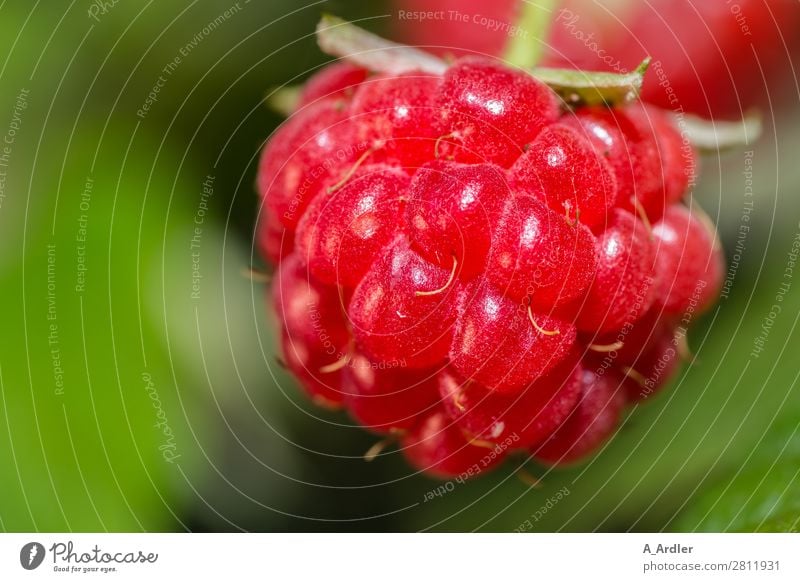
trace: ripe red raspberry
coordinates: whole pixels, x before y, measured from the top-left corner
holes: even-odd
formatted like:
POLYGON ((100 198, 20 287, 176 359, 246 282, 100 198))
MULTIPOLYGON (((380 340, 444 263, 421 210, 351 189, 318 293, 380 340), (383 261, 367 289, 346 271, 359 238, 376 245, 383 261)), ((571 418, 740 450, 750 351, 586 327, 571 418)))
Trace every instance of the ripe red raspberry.
POLYGON ((282 361, 288 371, 292 373, 306 392, 317 405, 327 408, 336 409, 340 407, 344 399, 344 395, 341 388, 342 382, 342 370, 327 371, 325 368, 332 365, 318 348, 318 346, 306 344, 302 337, 294 337, 284 332, 281 337, 281 349, 283 357, 282 361))
POLYGON ((438 370, 407 370, 402 361, 394 362, 382 367, 378 365, 365 356, 354 353, 343 372, 343 381, 344 403, 351 415, 368 430, 381 434, 411 429, 422 415, 433 412, 438 402, 436 388, 438 377, 438 370))
POLYGON ((588 367, 580 372, 580 387, 581 393, 577 404, 565 421, 542 443, 531 448, 533 457, 549 464, 561 464, 573 462, 584 457, 601 446, 617 429, 625 402, 624 377, 612 372, 600 375, 594 370, 588 367))
POLYGON ((492 469, 503 460, 507 451, 501 447, 488 446, 465 435, 445 411, 439 410, 418 420, 414 427, 405 434, 401 441, 402 452, 411 465, 431 476, 442 478, 476 475, 492 469))
POLYGON ((331 363, 344 353, 350 337, 341 305, 342 300, 334 287, 328 287, 318 282, 309 276, 298 255, 292 255, 284 259, 275 277, 273 285, 273 299, 275 312, 280 319, 283 328, 292 339, 302 341, 305 345, 316 348, 312 351, 324 351, 329 357, 331 363))
POLYGON ((478 57, 465 57, 455 62, 447 71, 437 100, 440 111, 438 128, 445 143, 441 148, 458 161, 473 163, 490 162, 509 168, 543 128, 557 120, 559 113, 557 96, 542 83, 525 73, 502 65, 497 60, 478 57))
POLYGON ((273 287, 273 301, 275 312, 282 326, 282 350, 284 362, 312 397, 330 404, 339 404, 343 399, 340 374, 329 374, 328 368, 338 371, 336 365, 347 351, 350 338, 340 304, 340 297, 334 288, 328 288, 309 277, 307 271, 301 264, 297 255, 292 255, 284 259, 276 275, 273 287))
POLYGON ((622 368, 629 380, 625 384, 627 396, 630 401, 644 400, 653 396, 664 387, 677 370, 680 363, 681 353, 681 337, 677 331, 668 326, 657 331, 650 342, 642 349, 631 364, 622 368))
POLYGON ((417 74, 398 76, 380 76, 363 84, 355 95, 350 108, 350 114, 355 122, 358 138, 376 150, 372 154, 372 159, 389 160, 414 169, 434 157, 436 138, 435 122, 438 111, 434 99, 442 82, 440 78, 417 74))
POLYGON ((486 270, 488 281, 511 298, 521 302, 529 298, 535 308, 546 310, 566 303, 582 295, 590 285, 596 273, 597 263, 596 240, 587 227, 579 223, 570 224, 560 215, 547 208, 543 202, 527 196, 519 195, 508 201, 494 235, 494 246, 486 270))
POLYGON ((633 323, 643 315, 654 301, 654 248, 647 226, 626 210, 616 209, 610 218, 609 225, 597 240, 597 253, 598 263, 596 277, 582 303, 576 324, 584 332, 597 330, 603 332, 619 329, 627 323, 633 323))
POLYGON ((273 213, 263 209, 258 221, 257 234, 257 242, 259 250, 266 260, 274 264, 278 263, 285 257, 294 251, 294 232, 285 228, 278 218, 273 213))
POLYGON ((570 355, 576 336, 575 327, 569 322, 551 317, 547 312, 536 312, 528 305, 514 301, 492 285, 475 283, 461 293, 458 318, 450 347, 449 359, 455 369, 466 379, 471 379, 499 392, 517 392, 552 369, 570 355))
POLYGON ((518 192, 538 197, 544 201, 555 211, 565 215, 572 222, 581 222, 593 228, 603 229, 608 210, 615 206, 617 195, 617 185, 611 168, 602 156, 595 152, 588 140, 570 127, 559 124, 553 124, 542 132, 526 152, 518 158, 511 170, 511 181, 518 192))
POLYGON ((724 261, 720 244, 710 220, 699 209, 693 213, 683 206, 674 205, 667 210, 664 217, 653 226, 656 248, 656 264, 659 275, 656 302, 666 313, 682 318, 699 314, 710 306, 718 296, 722 285, 724 272, 724 261))
POLYGON ((315 76, 302 94, 300 109, 272 138, 263 152, 258 181, 265 208, 258 241, 266 257, 279 265, 272 287, 286 365, 315 400, 344 406, 358 422, 375 433, 397 435, 402 452, 413 466, 434 476, 475 475, 493 467, 508 454, 519 449, 549 464, 578 460, 594 451, 617 427, 624 403, 648 396, 665 383, 677 366, 681 346, 675 332, 682 311, 706 307, 718 291, 721 276, 720 255, 711 232, 678 203, 689 183, 693 157, 666 113, 636 105, 596 107, 564 106, 554 92, 530 74, 488 59, 471 57, 423 70, 371 75, 342 63, 315 76))
POLYGON ((595 107, 578 110, 575 115, 566 119, 565 123, 578 130, 589 140, 596 152, 609 162, 613 170, 618 190, 618 206, 633 213, 646 216, 650 221, 655 221, 663 214, 667 206, 679 201, 694 178, 697 171, 696 153, 679 133, 666 112, 637 103, 621 108, 612 109, 595 107))
POLYGON ((633 325, 623 328, 624 333, 618 332, 598 337, 593 340, 599 345, 612 346, 614 349, 585 358, 596 369, 612 368, 627 378, 624 387, 629 401, 634 402, 652 397, 664 387, 677 370, 682 356, 687 355, 688 349, 683 329, 678 329, 672 318, 664 313, 658 306, 654 306, 633 325), (618 348, 615 343, 620 335, 625 339, 618 348))
POLYGON ((551 434, 570 414, 580 394, 580 366, 571 358, 567 363, 523 389, 519 393, 507 395, 488 389, 473 380, 462 381, 455 373, 446 371, 439 374, 439 391, 444 406, 450 417, 456 420, 463 431, 475 438, 498 446, 510 437, 518 447, 529 446, 539 442, 551 434))
POLYGON ((502 169, 492 164, 462 164, 438 160, 421 167, 415 174, 409 192, 407 215, 407 228, 412 242, 425 259, 444 268, 451 269, 455 263, 458 276, 468 280, 484 272, 492 241, 494 228, 503 213, 504 203, 512 196, 502 169))
POLYGON ((458 286, 452 285, 442 293, 431 292, 445 287, 449 278, 448 272, 426 261, 410 247, 406 237, 400 235, 388 246, 359 283, 350 302, 348 313, 356 344, 368 357, 377 362, 404 361, 409 368, 426 368, 443 362, 450 346, 456 314, 458 286))
POLYGON ((353 124, 349 122, 346 112, 338 100, 329 99, 316 102, 299 111, 277 130, 264 149, 259 167, 258 184, 259 191, 265 196, 267 211, 289 229, 294 230, 308 205, 320 190, 324 182, 352 164, 366 145, 357 140, 353 124))
POLYGON ((338 61, 323 68, 313 75, 304 85, 297 104, 298 109, 302 108, 319 100, 328 99, 347 98, 351 97, 356 87, 366 80, 368 71, 346 61, 338 61))
POLYGON ((297 232, 297 251, 307 264, 311 275, 323 283, 354 287, 362 278, 382 250, 394 237, 400 224, 402 205, 400 198, 408 188, 409 178, 401 169, 385 165, 366 165, 359 169, 340 189, 333 191, 333 186, 329 186, 326 192, 312 201, 300 222, 297 232), (346 264, 340 264, 341 258, 347 258, 346 264))

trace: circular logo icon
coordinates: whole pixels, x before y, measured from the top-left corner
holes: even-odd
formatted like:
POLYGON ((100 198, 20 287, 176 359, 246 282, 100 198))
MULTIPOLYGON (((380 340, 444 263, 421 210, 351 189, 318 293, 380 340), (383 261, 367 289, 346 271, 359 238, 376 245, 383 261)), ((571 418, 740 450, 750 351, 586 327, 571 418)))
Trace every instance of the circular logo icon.
POLYGON ((40 566, 45 557, 45 549, 43 545, 37 542, 30 542, 23 546, 20 552, 20 562, 23 568, 27 570, 33 570, 40 566))

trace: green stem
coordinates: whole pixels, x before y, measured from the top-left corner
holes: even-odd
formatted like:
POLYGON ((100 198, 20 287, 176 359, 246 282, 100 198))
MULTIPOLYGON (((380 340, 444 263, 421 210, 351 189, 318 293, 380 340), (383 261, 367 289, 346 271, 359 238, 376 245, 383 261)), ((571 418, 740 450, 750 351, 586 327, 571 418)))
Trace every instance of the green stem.
POLYGON ((518 29, 511 37, 506 47, 503 57, 507 62, 518 67, 529 69, 537 65, 541 58, 547 45, 548 34, 554 15, 554 11, 558 4, 559 0, 521 0, 521 11, 516 24, 518 29))

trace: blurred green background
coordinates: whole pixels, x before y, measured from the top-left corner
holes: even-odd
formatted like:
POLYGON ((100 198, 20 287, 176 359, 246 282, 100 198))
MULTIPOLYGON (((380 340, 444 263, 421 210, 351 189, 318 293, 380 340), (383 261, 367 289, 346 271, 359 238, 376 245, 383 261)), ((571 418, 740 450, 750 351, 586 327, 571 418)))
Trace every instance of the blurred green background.
POLYGON ((424 501, 441 483, 414 474, 393 451, 368 464, 360 457, 374 441, 344 415, 313 408, 275 363, 271 316, 264 307, 264 286, 241 275, 249 266, 262 267, 251 241, 258 203, 253 187, 258 150, 281 119, 262 103, 272 87, 299 82, 328 59, 317 50, 312 30, 322 10, 337 14, 388 34, 388 8, 379 2, 321 2, 201 0, 185 3, 126 1, 100 3, 51 1, 0 3, 0 132, 6 139, 0 160, 0 290, 3 309, 0 337, 0 531, 213 531, 515 530, 527 521, 538 531, 710 530, 797 530, 800 493, 800 403, 797 356, 800 273, 785 277, 793 242, 800 232, 800 111, 796 106, 765 112, 766 132, 756 145, 703 159, 703 177, 694 195, 718 224, 732 268, 729 293, 693 330, 689 340, 697 359, 662 396, 632 411, 617 437, 594 459, 575 469, 548 471, 517 458, 493 474, 424 501), (514 473, 521 464, 542 478, 543 485, 533 488, 514 473), (743 207, 752 200, 753 210, 743 236, 743 207), (761 354, 750 354, 758 337, 765 338, 761 354), (159 90, 147 111, 142 109, 156 86, 159 90), (548 504, 563 487, 570 494, 548 504))

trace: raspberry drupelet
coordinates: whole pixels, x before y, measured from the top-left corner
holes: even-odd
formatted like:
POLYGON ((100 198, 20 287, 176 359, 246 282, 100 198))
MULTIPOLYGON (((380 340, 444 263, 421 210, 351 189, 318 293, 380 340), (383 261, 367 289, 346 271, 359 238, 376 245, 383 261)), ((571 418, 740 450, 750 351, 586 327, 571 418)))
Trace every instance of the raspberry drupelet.
POLYGON ((696 168, 696 152, 685 144, 668 113, 635 102, 587 106, 564 103, 555 91, 529 73, 493 59, 471 56, 454 61, 439 73, 429 71, 371 72, 349 63, 337 63, 318 72, 303 89, 296 112, 273 135, 263 150, 257 182, 263 203, 258 238, 264 257, 278 267, 271 290, 282 337, 283 361, 311 397, 328 406, 343 407, 370 432, 395 436, 411 467, 436 477, 478 474, 499 464, 506 455, 519 450, 548 465, 577 462, 600 448, 618 427, 626 406, 660 389, 679 365, 677 325, 688 309, 707 309, 718 294, 723 270, 721 250, 708 220, 682 203, 696 168))

